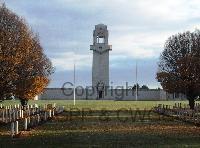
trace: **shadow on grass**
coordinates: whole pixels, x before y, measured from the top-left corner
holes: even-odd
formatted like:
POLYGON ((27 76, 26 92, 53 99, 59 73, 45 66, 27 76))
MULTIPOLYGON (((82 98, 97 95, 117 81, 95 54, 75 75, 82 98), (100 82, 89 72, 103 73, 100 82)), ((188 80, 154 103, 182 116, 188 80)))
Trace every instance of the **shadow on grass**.
MULTIPOLYGON (((71 120, 66 116, 70 115, 66 112, 54 118, 54 120, 48 122, 43 125, 36 128, 29 132, 28 131, 28 135, 21 137, 17 139, 13 139, 7 134, 0 136, 0 147, 4 148, 5 147, 18 147, 22 148, 24 147, 29 148, 33 147, 36 148, 40 147, 44 148, 45 147, 52 148, 56 147, 83 148, 96 148, 101 147, 106 148, 115 147, 113 148, 122 147, 177 147, 200 147, 200 143, 199 138, 200 128, 171 120, 167 118, 163 120, 159 120, 159 115, 152 113, 151 115, 151 119, 142 121, 132 122, 131 116, 127 122, 120 122, 114 113, 109 114, 112 116, 111 121, 107 122, 103 122, 99 120, 98 113, 100 113, 96 111, 90 116, 86 116, 83 121, 81 116, 77 116, 71 120)), ((2 132, 6 132, 5 127, 1 127, 0 130, 2 132)), ((123 113, 122 116, 123 117, 130 114, 123 113)))
POLYGON ((84 148, 93 147, 105 147, 103 148, 110 147, 156 147, 160 146, 165 147, 178 147, 191 146, 195 146, 199 147, 200 146, 199 137, 186 137, 182 136, 176 137, 172 135, 162 135, 134 133, 86 133, 70 132, 68 133, 56 135, 42 135, 34 136, 27 138, 23 138, 11 140, 10 138, 6 137, 1 137, 0 141, 1 145, 1 147, 49 147, 47 148, 54 147, 86 147, 84 148))

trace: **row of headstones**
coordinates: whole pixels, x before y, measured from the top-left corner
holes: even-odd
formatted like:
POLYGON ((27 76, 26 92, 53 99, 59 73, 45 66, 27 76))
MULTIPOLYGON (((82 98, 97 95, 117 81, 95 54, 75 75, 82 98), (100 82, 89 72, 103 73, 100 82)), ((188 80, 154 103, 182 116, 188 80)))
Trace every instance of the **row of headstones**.
MULTIPOLYGON (((24 126, 23 130, 26 131, 32 127, 36 126, 37 125, 41 122, 43 121, 47 121, 47 119, 49 119, 53 117, 54 117, 54 110, 51 115, 51 110, 49 110, 47 114, 47 111, 44 112, 44 116, 40 113, 33 116, 31 116, 24 118, 23 123, 22 123, 24 126)), ((18 135, 19 133, 19 122, 21 122, 17 120, 17 121, 12 122, 11 125, 11 136, 14 137, 18 135)))
POLYGON ((55 103, 53 104, 49 104, 45 104, 42 109, 42 107, 37 105, 37 104, 32 105, 28 105, 28 106, 24 108, 18 104, 19 105, 15 105, 3 106, 1 103, 0 108, 0 123, 9 123, 17 120, 22 119, 27 116, 31 116, 37 114, 42 111, 47 110, 49 106, 48 105, 50 105, 50 108, 55 108, 55 103))
POLYGON ((17 120, 22 119, 27 116, 29 116, 37 114, 41 111, 45 109, 41 109, 43 108, 36 106, 38 105, 32 105, 25 107, 27 108, 23 108, 20 106, 16 105, 14 106, 0 106, 3 108, 0 108, 0 122, 3 123, 7 123, 12 122, 17 120))
MULTIPOLYGON (((23 109, 23 107, 19 104, 5 106, 2 104, 0 104, 0 109, 13 109, 13 108, 17 109, 15 108, 19 109, 23 109)), ((28 105, 24 108, 26 109, 35 108, 41 107, 36 104, 32 104, 34 105, 28 105)), ((56 107, 56 103, 52 103, 54 104, 44 104, 43 107, 45 109, 47 109, 49 105, 53 108, 56 107)))
MULTIPOLYGON (((186 109, 190 109, 190 106, 188 104, 176 103, 175 103, 173 107, 172 105, 173 110, 175 108, 183 109, 182 108, 186 109)), ((169 109, 171 108, 171 105, 163 105, 165 104, 161 105, 163 104, 158 104, 159 107, 163 106, 161 107, 169 109)), ((200 109, 200 103, 195 103, 195 109, 200 109)))
MULTIPOLYGON (((0 104, 0 109, 15 109, 13 108, 18 109, 23 109, 23 108, 20 104, 10 105, 4 106, 6 105, 0 104)), ((34 105, 28 105, 25 107, 26 109, 33 108, 38 108, 38 105, 36 104, 32 104, 34 105)), ((48 105, 44 104, 44 107, 48 105)), ((52 105, 55 106, 55 103, 52 105)))
POLYGON ((42 111, 34 115, 26 117, 24 119, 22 122, 18 121, 18 120, 11 123, 11 136, 13 137, 17 137, 19 134, 19 123, 23 124, 23 129, 22 127, 21 131, 26 131, 39 125, 46 122, 47 120, 51 120, 54 116, 63 112, 64 111, 64 107, 58 107, 56 108, 55 108, 47 110, 42 111))
MULTIPOLYGON (((172 110, 176 109, 174 110, 178 109, 185 110, 190 110, 190 108, 188 104, 175 103, 175 105, 171 106, 172 105, 158 104, 157 108, 166 109, 174 109, 172 110)), ((194 109, 194 111, 198 112, 200 109, 200 103, 196 103, 194 109)))
MULTIPOLYGON (((179 108, 190 109, 190 108, 189 104, 175 103, 176 104, 172 107, 175 108, 179 108)), ((194 109, 195 108, 196 109, 200 109, 200 103, 195 103, 194 109)))
POLYGON ((169 116, 174 117, 181 120, 194 123, 196 124, 200 124, 199 104, 196 105, 196 109, 194 110, 190 110, 189 108, 185 107, 183 108, 180 103, 178 106, 178 108, 176 105, 171 108, 171 106, 162 104, 159 104, 158 106, 154 108, 154 111, 160 114, 161 114, 169 116))

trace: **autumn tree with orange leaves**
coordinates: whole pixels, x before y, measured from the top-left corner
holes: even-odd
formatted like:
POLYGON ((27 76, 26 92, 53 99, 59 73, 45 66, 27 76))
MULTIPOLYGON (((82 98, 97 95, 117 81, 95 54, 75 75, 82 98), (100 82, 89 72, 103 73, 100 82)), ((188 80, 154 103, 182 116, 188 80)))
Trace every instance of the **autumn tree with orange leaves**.
POLYGON ((161 84, 164 90, 165 90, 170 93, 180 93, 185 94, 188 100, 189 100, 189 104, 191 109, 194 109, 195 100, 199 95, 200 97, 200 31, 198 30, 193 31, 195 32, 189 32, 189 31, 182 33, 177 34, 170 37, 168 39, 165 44, 164 50, 160 56, 159 69, 157 74, 157 78, 158 80, 161 84))
POLYGON ((0 95, 1 99, 7 99, 13 96, 16 98, 20 99, 21 103, 23 106, 27 104, 28 100, 32 99, 38 94, 40 94, 49 82, 49 77, 53 72, 53 68, 50 60, 46 56, 43 51, 43 49, 40 43, 38 36, 33 33, 24 20, 11 11, 3 4, 0 8, 0 95))

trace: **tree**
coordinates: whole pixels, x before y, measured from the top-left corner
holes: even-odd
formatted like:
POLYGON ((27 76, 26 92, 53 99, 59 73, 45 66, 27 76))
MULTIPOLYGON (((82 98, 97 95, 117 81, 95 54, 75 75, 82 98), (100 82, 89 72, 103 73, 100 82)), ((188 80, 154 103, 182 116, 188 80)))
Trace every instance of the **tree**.
POLYGON ((196 97, 200 95, 200 31, 198 30, 193 31, 195 32, 189 32, 189 31, 182 33, 177 34, 170 37, 168 39, 165 44, 164 49, 160 57, 159 68, 157 74, 157 78, 158 80, 161 84, 164 90, 165 90, 170 93, 180 93, 185 94, 188 100, 189 100, 189 104, 191 109, 194 109, 195 99, 196 97))
POLYGON ((29 55, 17 68, 17 72, 20 77, 15 83, 16 87, 16 97, 18 97, 21 101, 21 103, 25 105, 29 99, 31 99, 35 97, 35 96, 43 91, 44 87, 46 87, 49 82, 49 81, 48 77, 52 74, 53 70, 52 65, 49 59, 43 54, 43 50, 39 42, 39 40, 37 36, 35 36, 31 41, 33 42, 30 44, 29 45, 31 49, 32 50, 29 50, 27 54, 29 55), (22 68, 25 67, 27 68, 22 68))
POLYGON ((14 96, 20 99, 23 106, 26 105, 27 101, 33 98, 38 94, 42 92, 42 91, 47 85, 49 81, 49 77, 53 72, 53 68, 50 60, 46 56, 43 51, 43 49, 40 44, 38 35, 35 35, 28 26, 23 19, 19 17, 14 13, 7 9, 5 5, 1 5, 0 8, 0 68, 0 94, 4 100, 10 96, 14 96))
POLYGON ((146 85, 142 85, 141 89, 145 90, 149 90, 148 86, 146 85))
POLYGON ((0 5, 0 94, 0 98, 4 100, 5 99, 12 95, 13 95, 14 87, 13 83, 16 79, 17 81, 18 76, 15 72, 15 68, 18 63, 20 62, 21 58, 19 58, 19 56, 18 51, 16 47, 19 39, 20 37, 20 30, 23 25, 19 17, 9 11, 5 6, 6 5, 2 5, 1 7, 0 5))
POLYGON ((138 83, 136 84, 138 85, 134 84, 135 85, 131 88, 134 90, 136 90, 136 85, 137 87, 137 91, 138 89, 139 91, 140 87, 138 83))

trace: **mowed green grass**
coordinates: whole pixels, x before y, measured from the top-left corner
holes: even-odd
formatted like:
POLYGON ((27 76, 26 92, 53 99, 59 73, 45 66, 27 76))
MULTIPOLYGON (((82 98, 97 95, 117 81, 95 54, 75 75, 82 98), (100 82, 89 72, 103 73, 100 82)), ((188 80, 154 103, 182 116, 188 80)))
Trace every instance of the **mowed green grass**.
MULTIPOLYGON (((104 147, 102 148, 129 147, 200 147, 200 127, 178 121, 168 117, 158 115, 158 114, 151 112, 150 116, 143 116, 145 111, 141 111, 144 109, 149 109, 158 104, 164 104, 173 105, 175 101, 102 101, 76 101, 76 105, 74 106, 72 101, 50 100, 52 101, 30 101, 29 104, 37 104, 42 105, 44 104, 55 103, 59 106, 65 106, 66 111, 63 113, 57 116, 52 120, 45 123, 27 132, 23 133, 21 137, 17 139, 11 139, 9 131, 11 125, 4 126, 0 126, 0 147, 38 147, 56 147, 63 148, 61 147, 88 148, 97 148, 104 147), (81 110, 84 108, 90 108, 93 112, 90 114, 85 114, 83 119, 82 112, 70 114, 70 108, 77 108, 81 110), (132 109, 132 114, 128 111, 120 112, 119 116, 116 111, 123 108, 128 109, 132 109), (139 108, 142 114, 137 114, 133 121, 132 115, 134 116, 137 108, 139 108), (107 114, 101 110, 108 110, 107 114)), ((5 101, 3 105, 15 104, 20 103, 17 101, 5 101)), ((187 101, 177 101, 183 104, 188 103, 187 101)))
POLYGON ((32 148, 38 147, 45 148, 43 147, 54 148, 63 148, 67 147, 72 148, 104 148, 145 147, 143 148, 150 147, 200 147, 200 140, 199 142, 200 134, 200 128, 192 125, 186 124, 182 122, 174 120, 168 117, 161 117, 154 113, 151 113, 150 120, 146 115, 141 121, 142 114, 137 116, 136 120, 132 121, 131 117, 124 120, 124 115, 130 116, 130 114, 126 112, 121 116, 119 117, 113 112, 109 114, 109 120, 104 120, 106 116, 102 116, 101 112, 94 111, 92 115, 85 116, 83 121, 82 116, 77 115, 73 115, 73 118, 69 118, 69 113, 65 112, 57 116, 52 120, 27 132, 23 133, 19 138, 15 139, 11 139, 8 131, 10 126, 4 126, 0 127, 0 147, 4 148, 11 147, 17 147, 21 148, 26 147, 32 148))
MULTIPOLYGON (((151 109, 155 106, 159 104, 173 105, 176 103, 188 104, 188 101, 123 101, 105 100, 76 100, 75 106, 73 100, 44 100, 32 101, 32 100, 27 103, 29 104, 36 104, 40 105, 56 103, 57 106, 65 106, 65 108, 66 110, 70 108, 78 108, 80 109, 85 108, 89 108, 93 110, 100 110, 104 109, 111 110, 116 110, 124 108, 129 109, 138 109, 136 108, 143 109, 151 109)), ((5 101, 1 103, 0 104, 9 105, 20 104, 20 102, 18 101, 8 100, 10 101, 5 101)))

